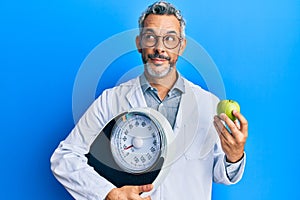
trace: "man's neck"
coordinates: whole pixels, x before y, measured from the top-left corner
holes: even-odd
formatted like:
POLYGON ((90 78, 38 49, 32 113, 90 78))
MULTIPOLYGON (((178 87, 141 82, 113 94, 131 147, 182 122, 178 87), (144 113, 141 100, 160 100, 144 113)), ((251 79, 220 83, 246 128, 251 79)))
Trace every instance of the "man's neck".
POLYGON ((168 93, 174 85, 178 77, 178 75, 176 69, 174 68, 171 72, 164 77, 160 78, 156 78, 149 76, 146 72, 145 75, 146 79, 147 79, 151 86, 157 89, 159 98, 162 100, 166 97, 168 93))

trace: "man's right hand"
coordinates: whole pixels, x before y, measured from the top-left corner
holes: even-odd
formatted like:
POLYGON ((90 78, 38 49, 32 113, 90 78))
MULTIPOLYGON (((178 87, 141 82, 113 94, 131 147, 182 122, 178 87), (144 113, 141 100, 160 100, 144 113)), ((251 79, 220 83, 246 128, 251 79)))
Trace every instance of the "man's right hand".
POLYGON ((152 190, 153 189, 153 185, 151 184, 147 184, 149 185, 133 186, 124 186, 120 188, 115 188, 111 190, 108 194, 106 198, 106 200, 151 200, 150 196, 143 198, 140 195, 140 193, 144 192, 148 192, 152 190))

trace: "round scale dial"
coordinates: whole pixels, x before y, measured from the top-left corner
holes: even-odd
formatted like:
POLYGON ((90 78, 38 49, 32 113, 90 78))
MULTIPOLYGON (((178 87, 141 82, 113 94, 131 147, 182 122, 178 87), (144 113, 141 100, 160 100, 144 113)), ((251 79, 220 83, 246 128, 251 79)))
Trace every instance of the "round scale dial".
POLYGON ((156 123, 150 117, 145 114, 136 112, 137 113, 127 113, 122 116, 118 118, 112 130, 110 142, 113 158, 120 168, 127 172, 136 174, 145 172, 150 170, 154 167, 158 160, 161 154, 162 145, 161 127, 156 123))

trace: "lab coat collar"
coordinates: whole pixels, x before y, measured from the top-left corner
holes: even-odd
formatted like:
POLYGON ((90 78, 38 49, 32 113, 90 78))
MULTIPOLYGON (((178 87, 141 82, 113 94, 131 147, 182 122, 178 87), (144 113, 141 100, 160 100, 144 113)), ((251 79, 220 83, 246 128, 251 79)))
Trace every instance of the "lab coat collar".
POLYGON ((133 107, 147 107, 147 106, 142 90, 140 86, 140 80, 139 75, 137 78, 133 79, 127 83, 131 88, 128 92, 126 96, 126 97, 128 101, 132 108, 133 107))
MULTIPOLYGON (((169 92, 170 93, 171 93, 175 90, 177 90, 182 93, 185 93, 185 89, 184 80, 180 73, 177 70, 176 74, 177 72, 177 77, 178 77, 175 83, 169 92)), ((139 76, 141 88, 142 88, 142 92, 145 93, 148 88, 152 88, 152 87, 146 78, 145 74, 143 72, 143 74, 139 76)))

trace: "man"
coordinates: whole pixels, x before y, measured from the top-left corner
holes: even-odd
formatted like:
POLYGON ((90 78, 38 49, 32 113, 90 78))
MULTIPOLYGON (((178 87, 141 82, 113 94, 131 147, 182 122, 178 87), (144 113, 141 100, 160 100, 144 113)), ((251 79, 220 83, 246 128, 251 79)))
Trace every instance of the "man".
POLYGON ((183 78, 176 69, 176 63, 178 58, 184 51, 186 44, 184 29, 186 24, 179 11, 171 4, 159 1, 148 7, 139 19, 140 33, 136 38, 136 45, 144 64, 144 73, 136 78, 111 89, 105 90, 90 107, 66 139, 61 142, 51 158, 51 168, 55 176, 59 180, 75 199, 104 199, 111 200, 120 199, 125 200, 134 199, 211 199, 212 181, 227 184, 233 184, 240 180, 244 171, 245 161, 244 147, 248 133, 248 123, 241 113, 234 110, 233 114, 239 119, 233 123, 225 114, 215 116, 216 105, 218 100, 215 96, 183 78), (99 132, 108 121, 119 113, 134 107, 148 107, 159 110, 169 121, 176 137, 174 145, 176 153, 176 157, 167 176, 163 182, 150 196, 142 198, 139 194, 143 192, 148 192, 153 189, 153 185, 131 186, 117 188, 111 183, 96 173, 88 164, 85 155, 89 152, 89 148, 99 132), (223 125, 224 121, 227 125, 230 131, 223 125))

